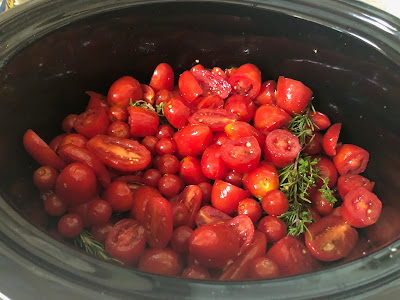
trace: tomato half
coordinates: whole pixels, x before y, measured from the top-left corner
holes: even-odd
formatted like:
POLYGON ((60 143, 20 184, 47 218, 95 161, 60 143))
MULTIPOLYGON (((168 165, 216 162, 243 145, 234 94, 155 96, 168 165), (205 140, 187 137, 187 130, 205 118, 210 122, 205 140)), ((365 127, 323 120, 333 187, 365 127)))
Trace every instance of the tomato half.
POLYGON ((196 216, 195 221, 197 227, 199 227, 216 223, 223 223, 223 221, 230 220, 231 218, 230 216, 215 208, 210 206, 203 206, 201 208, 196 216))
POLYGON ((182 272, 182 267, 180 264, 180 259, 178 254, 171 249, 167 248, 165 249, 146 249, 140 257, 138 266, 139 270, 146 272, 154 273, 167 276, 177 276, 182 272))
POLYGON ((87 106, 85 110, 95 109, 98 108, 102 108, 106 110, 107 111, 109 107, 107 101, 106 97, 104 95, 91 91, 86 91, 86 94, 90 96, 90 99, 87 106))
POLYGON ((239 121, 236 121, 225 126, 224 130, 226 134, 230 139, 234 140, 245 137, 254 136, 257 140, 261 149, 264 149, 265 145, 265 140, 266 136, 254 127, 248 123, 239 121))
POLYGON ((145 215, 146 206, 149 199, 152 198, 161 197, 161 193, 156 189, 151 187, 145 186, 140 186, 133 195, 133 206, 131 210, 131 214, 136 220, 140 222, 140 223, 144 221, 145 215))
POLYGON ((191 156, 186 156, 186 157, 182 159, 179 165, 179 175, 184 182, 184 183, 188 185, 191 184, 200 184, 200 183, 209 181, 208 179, 203 172, 200 160, 198 158, 191 156))
POLYGON ((169 123, 174 127, 178 129, 182 128, 188 124, 188 119, 192 113, 190 107, 185 104, 182 98, 178 97, 175 97, 170 100, 169 100, 164 108, 164 114, 169 123))
POLYGON ((105 109, 100 108, 98 109, 94 109, 88 110, 78 116, 74 123, 74 127, 77 132, 81 134, 87 138, 91 138, 98 134, 103 134, 107 133, 109 123, 109 119, 105 110, 105 109))
POLYGON ((342 218, 334 216, 327 216, 314 223, 311 224, 308 228, 310 234, 305 234, 305 244, 312 255, 319 260, 324 261, 334 261, 347 256, 355 246, 358 240, 358 234, 356 230, 345 222, 342 218))
POLYGON ((250 192, 254 197, 263 197, 267 193, 272 190, 278 189, 279 185, 279 180, 278 173, 276 169, 272 164, 263 162, 259 164, 256 169, 252 171, 244 176, 243 181, 244 188, 250 192))
POLYGON ((155 69, 151 78, 149 86, 157 93, 160 90, 164 89, 172 91, 174 87, 174 74, 173 70, 169 64, 165 63, 160 63, 155 69))
POLYGON ((182 157, 189 156, 198 156, 202 154, 207 147, 211 144, 213 137, 212 131, 208 126, 204 125, 188 125, 180 130, 174 134, 173 138, 177 145, 177 150, 178 154, 182 157))
POLYGON ((126 107, 130 104, 130 101, 135 102, 142 99, 142 88, 140 84, 137 80, 130 76, 123 76, 114 82, 111 86, 108 92, 107 99, 108 103, 112 106, 112 105, 116 105, 126 107))
POLYGON ((329 128, 325 134, 322 141, 323 148, 325 152, 328 156, 332 156, 336 155, 336 151, 337 143, 339 136, 341 128, 341 123, 336 123, 329 128))
POLYGON ((189 119, 189 124, 201 124, 206 125, 213 131, 223 131, 226 125, 236 121, 239 117, 235 114, 230 112, 224 109, 200 109, 195 112, 189 119))
POLYGON ((338 179, 337 183, 339 193, 342 199, 344 199, 344 198, 348 192, 359 187, 364 187, 370 191, 372 192, 375 183, 360 175, 348 174, 341 176, 338 179))
POLYGON ((195 224, 195 219, 201 206, 202 200, 202 192, 200 188, 196 185, 189 185, 184 188, 184 189, 179 195, 179 202, 184 203, 188 211, 188 216, 187 221, 185 225, 191 228, 193 228, 195 224))
POLYGON ((197 109, 206 109, 206 108, 210 109, 223 108, 224 104, 224 101, 220 96, 216 95, 210 95, 201 99, 197 105, 197 109))
POLYGON ((259 93, 255 99, 254 100, 255 103, 259 106, 266 104, 270 104, 274 105, 276 101, 275 99, 276 83, 274 80, 270 80, 263 83, 262 84, 259 93))
POLYGON ((330 120, 329 119, 326 115, 318 111, 312 111, 310 114, 310 118, 313 123, 314 123, 315 127, 314 129, 315 131, 320 130, 324 130, 328 128, 331 124, 330 120))
POLYGON ((240 247, 238 255, 239 255, 245 252, 248 248, 253 240, 254 236, 254 226, 253 222, 248 216, 244 215, 239 215, 229 220, 225 221, 225 224, 238 235, 240 243, 240 247))
POLYGON ((227 214, 232 214, 237 208, 240 201, 249 197, 249 192, 246 191, 238 187, 224 181, 220 180, 216 180, 213 185, 211 197, 211 202, 214 207, 219 210, 227 214))
POLYGON ((337 154, 333 157, 333 161, 340 175, 351 174, 358 174, 363 172, 366 168, 368 163, 369 157, 369 153, 362 148, 355 145, 349 144, 344 144, 337 149, 337 154))
POLYGON ((179 89, 183 98, 188 102, 192 102, 199 96, 203 93, 203 91, 196 79, 190 71, 185 71, 180 75, 178 83, 179 87, 179 89))
POLYGON ((206 177, 214 180, 219 179, 223 179, 228 174, 229 170, 228 166, 226 165, 221 156, 221 146, 214 144, 206 148, 202 156, 201 163, 201 168, 202 172, 206 177))
POLYGON ((118 170, 127 171, 133 171, 142 170, 148 166, 151 160, 151 154, 144 146, 133 140, 102 135, 98 135, 87 141, 87 148, 92 152, 105 164, 118 170))
POLYGON ((259 69, 255 65, 247 63, 239 67, 235 73, 231 76, 228 81, 232 88, 232 94, 237 94, 247 96, 252 99, 256 97, 259 93, 261 86, 261 73, 259 69))
POLYGON ((140 137, 151 136, 155 135, 158 129, 159 119, 158 115, 154 112, 148 109, 140 107, 131 106, 127 108, 129 115, 129 120, 130 132, 132 137, 140 137))
POLYGON ((266 104, 259 107, 256 111, 254 117, 254 127, 261 131, 269 131, 287 126, 289 122, 292 118, 289 114, 282 109, 278 107, 273 105, 266 104))
POLYGON ((237 115, 239 121, 248 122, 250 122, 253 118, 255 113, 256 107, 254 103, 249 97, 240 95, 231 95, 226 101, 224 107, 224 109, 228 111, 237 115))
POLYGON ((217 74, 204 69, 202 70, 198 69, 196 70, 192 70, 191 72, 198 83, 202 90, 202 96, 217 95, 223 99, 227 98, 231 91, 231 86, 224 78, 217 74))

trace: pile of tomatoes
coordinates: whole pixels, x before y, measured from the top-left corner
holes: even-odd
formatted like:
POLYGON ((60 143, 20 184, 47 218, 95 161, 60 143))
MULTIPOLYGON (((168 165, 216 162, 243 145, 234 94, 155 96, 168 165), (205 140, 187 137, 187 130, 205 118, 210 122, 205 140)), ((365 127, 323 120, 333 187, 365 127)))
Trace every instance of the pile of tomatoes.
POLYGON ((304 145, 287 128, 292 118, 306 110, 312 97, 312 91, 301 82, 284 77, 262 83, 260 70, 252 63, 225 70, 216 67, 209 71, 199 64, 181 74, 176 87, 172 67, 162 62, 155 70, 149 84, 141 84, 131 76, 121 77, 111 85, 107 96, 87 91, 90 100, 85 111, 79 115, 69 114, 62 122, 63 133, 47 144, 30 128, 23 137, 25 149, 42 166, 34 172, 33 181, 41 192, 45 210, 49 215, 58 217, 58 231, 65 238, 75 238, 86 228, 111 256, 123 262, 126 266, 149 272, 186 278, 230 280, 263 279, 308 272, 319 267, 319 261, 334 261, 347 256, 357 243, 358 234, 356 229, 376 223, 381 210, 381 202, 371 191, 375 184, 359 174, 365 170, 369 157, 368 151, 354 145, 337 143, 341 124, 331 125, 329 118, 321 112, 311 111, 310 117, 314 124, 313 138, 304 145), (309 192, 311 204, 309 209, 315 222, 308 226, 308 233, 295 237, 287 234, 287 226, 279 216, 288 211, 289 201, 280 187, 278 171, 294 162, 301 151, 319 159, 317 166, 321 177, 329 179, 329 188, 337 187, 343 203, 335 209, 317 190, 323 183, 317 181, 317 187, 309 192))

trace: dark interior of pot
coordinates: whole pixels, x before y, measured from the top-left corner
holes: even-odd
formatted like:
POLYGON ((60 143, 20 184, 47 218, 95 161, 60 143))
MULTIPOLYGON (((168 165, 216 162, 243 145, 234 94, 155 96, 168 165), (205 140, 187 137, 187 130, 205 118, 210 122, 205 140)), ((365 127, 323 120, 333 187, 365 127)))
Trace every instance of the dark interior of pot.
POLYGON ((159 62, 168 62, 177 74, 191 67, 197 59, 206 67, 218 66, 225 68, 251 62, 261 69, 263 80, 276 79, 280 75, 300 80, 314 91, 314 106, 330 116, 332 123, 342 122, 341 141, 355 144, 369 150, 370 160, 365 176, 376 183, 374 191, 383 202, 384 207, 379 223, 366 230, 361 230, 361 238, 367 242, 351 258, 357 258, 377 250, 397 239, 400 233, 400 204, 399 200, 400 148, 400 69, 398 65, 364 42, 348 35, 320 25, 290 16, 257 8, 224 4, 213 4, 211 10, 209 4, 182 3, 146 5, 99 15, 79 21, 47 35, 22 50, 9 61, 0 72, 0 97, 1 101, 0 120, 0 188, 2 197, 33 224, 47 231, 53 222, 45 216, 39 195, 32 183, 32 173, 38 166, 24 151, 21 138, 28 128, 34 129, 46 142, 61 132, 61 122, 66 114, 82 112, 89 98, 84 92, 89 90, 105 93, 113 81, 124 75, 130 75, 147 84, 153 71, 159 62))

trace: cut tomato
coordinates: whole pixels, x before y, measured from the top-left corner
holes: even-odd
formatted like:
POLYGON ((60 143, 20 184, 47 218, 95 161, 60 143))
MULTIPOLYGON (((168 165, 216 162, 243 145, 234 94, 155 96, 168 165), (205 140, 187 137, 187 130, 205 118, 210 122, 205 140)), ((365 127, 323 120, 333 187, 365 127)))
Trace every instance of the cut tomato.
POLYGON ((229 169, 223 160, 221 156, 221 145, 213 144, 208 147, 204 152, 202 156, 201 163, 201 168, 202 172, 206 177, 214 180, 219 179, 223 179, 229 173, 229 169))
POLYGON ((278 173, 275 167, 270 163, 261 162, 257 168, 253 170, 244 176, 243 180, 243 184, 244 188, 250 192, 254 197, 262 197, 269 191, 278 189, 279 185, 279 180, 278 173))
POLYGON ((179 195, 179 202, 184 203, 188 211, 188 216, 187 221, 185 225, 191 228, 193 228, 195 224, 195 219, 198 213, 201 206, 202 200, 202 192, 200 188, 196 185, 189 185, 184 188, 184 189, 179 195))
POLYGON ((109 119, 106 112, 104 108, 94 109, 88 110, 78 116, 74 123, 74 127, 77 132, 81 134, 87 138, 91 138, 99 134, 106 134, 108 127, 109 123, 109 119))
POLYGON ((329 128, 325 134, 322 141, 323 148, 325 152, 328 156, 332 156, 336 155, 336 151, 337 143, 339 136, 341 128, 341 123, 336 123, 329 128))
POLYGON ((256 110, 254 118, 254 127, 259 130, 263 131, 263 132, 281 128, 287 126, 292 117, 282 109, 276 106, 266 104, 261 106, 256 110))
POLYGON ((343 200, 344 198, 348 192, 359 187, 364 187, 370 191, 372 192, 375 183, 360 175, 349 174, 345 174, 347 175, 340 176, 337 181, 338 185, 338 190, 340 195, 343 200))
POLYGON ((229 81, 228 81, 232 88, 232 94, 237 94, 250 97, 252 99, 256 97, 259 93, 261 86, 261 73, 259 69, 255 65, 251 64, 245 64, 240 67, 237 70, 232 76, 229 76, 229 81))
POLYGON ((131 106, 128 107, 129 119, 130 132, 132 137, 142 137, 151 136, 155 135, 158 129, 159 119, 158 115, 154 112, 148 109, 140 107, 131 106))
POLYGON ((223 131, 226 125, 236 121, 239 117, 235 114, 230 112, 224 109, 200 109, 195 112, 189 119, 189 123, 195 125, 201 124, 206 125, 213 131, 223 131))
POLYGON ((178 83, 181 94, 184 99, 188 102, 192 102, 199 96, 203 93, 203 91, 196 79, 190 71, 185 71, 180 75, 178 83))
POLYGON ((351 174, 359 174, 365 171, 368 163, 369 157, 369 153, 362 148, 355 145, 349 144, 345 144, 340 146, 337 150, 337 154, 333 157, 333 161, 340 175, 351 174))
POLYGON ((250 193, 238 187, 224 181, 220 180, 216 180, 213 185, 211 197, 211 202, 214 207, 219 210, 227 214, 232 214, 237 208, 240 201, 244 199, 249 197, 250 193))
POLYGON ((245 137, 254 136, 257 140, 261 149, 264 149, 265 145, 265 140, 266 136, 248 123, 239 121, 226 125, 224 130, 226 134, 230 139, 234 140, 245 137))
POLYGON ((211 143, 213 139, 213 135, 211 130, 208 126, 204 125, 188 125, 174 134, 173 138, 177 145, 177 150, 178 154, 182 157, 189 156, 197 156, 201 155, 204 151, 211 143))
POLYGON ((211 224, 219 223, 223 223, 223 221, 230 220, 231 218, 230 216, 215 208, 210 206, 203 206, 199 211, 195 219, 196 226, 199 227, 211 224))
POLYGON ((149 86, 153 89, 155 93, 163 89, 167 90, 172 91, 174 87, 174 74, 173 70, 169 64, 165 63, 160 63, 155 69, 151 78, 149 86))
POLYGON ((231 91, 231 86, 224 78, 217 74, 204 69, 197 69, 191 71, 194 77, 198 83, 202 90, 202 96, 217 95, 223 99, 227 98, 231 91))

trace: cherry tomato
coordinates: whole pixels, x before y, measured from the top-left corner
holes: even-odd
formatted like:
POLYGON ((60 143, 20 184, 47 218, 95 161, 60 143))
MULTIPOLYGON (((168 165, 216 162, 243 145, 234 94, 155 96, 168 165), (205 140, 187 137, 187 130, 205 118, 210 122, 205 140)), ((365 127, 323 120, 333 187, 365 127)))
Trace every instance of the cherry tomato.
POLYGON ((262 206, 265 212, 270 215, 274 216, 278 216, 286 212, 289 206, 289 203, 287 198, 285 194, 279 190, 271 190, 264 195, 262 199, 262 206))
POLYGON ((171 138, 162 138, 157 142, 156 147, 157 154, 161 156, 167 154, 174 154, 176 150, 176 142, 171 138))
POLYGON ((250 192, 254 197, 262 197, 270 191, 278 189, 279 185, 279 180, 278 173, 276 169, 272 164, 268 163, 260 163, 257 168, 252 171, 244 176, 243 181, 244 188, 250 192))
POLYGON ((99 242, 103 244, 104 244, 107 236, 110 231, 114 225, 111 221, 106 222, 101 224, 91 226, 91 228, 90 232, 94 239, 99 242))
POLYGON ((152 105, 154 105, 155 99, 155 93, 154 89, 149 86, 145 84, 140 84, 142 89, 143 99, 143 100, 152 105))
POLYGON ((322 198, 322 193, 318 190, 317 190, 311 194, 311 199, 312 207, 316 210, 319 215, 324 216, 330 215, 333 209, 333 205, 329 203, 326 199, 322 198))
POLYGON ((97 182, 96 177, 92 169, 84 164, 80 163, 72 163, 63 169, 57 178, 56 183, 55 190, 56 194, 60 197, 66 202, 68 206, 73 206, 77 205, 82 204, 91 200, 91 198, 95 195, 97 187, 97 182))
POLYGON ((172 126, 171 125, 163 124, 161 125, 159 125, 156 135, 157 139, 168 138, 172 138, 174 133, 174 130, 172 126))
POLYGON ((323 182, 321 181, 325 179, 325 178, 329 178, 328 185, 329 188, 331 188, 336 184, 338 176, 335 166, 329 158, 322 156, 315 156, 320 159, 319 160, 316 166, 316 167, 319 171, 318 170, 318 174, 321 178, 316 182, 317 187, 322 186, 323 182))
POLYGON ((203 205, 211 203, 211 197, 212 185, 208 182, 202 182, 198 184, 199 187, 202 191, 202 203, 203 205))
POLYGON ((154 112, 148 109, 140 107, 132 106, 128 107, 129 119, 130 132, 132 137, 142 137, 155 135, 158 129, 159 119, 158 115, 154 112))
POLYGON ((228 166, 226 165, 221 156, 221 146, 214 144, 208 147, 204 152, 202 156, 201 163, 201 168, 202 172, 206 177, 214 180, 219 179, 223 179, 228 174, 229 170, 228 166))
POLYGON ((96 199, 94 200, 93 200, 89 203, 88 208, 87 214, 88 222, 93 225, 97 225, 102 224, 108 221, 110 218, 113 210, 111 206, 107 201, 100 199, 96 199))
POLYGON ((91 225, 89 222, 87 217, 87 213, 89 205, 90 202, 93 198, 88 201, 88 202, 79 205, 71 206, 73 207, 68 207, 68 212, 71 213, 78 214, 81 218, 83 225, 83 227, 90 227, 91 225))
POLYGON ((359 174, 365 171, 369 158, 369 153, 365 150, 355 145, 349 144, 344 144, 337 149, 337 154, 333 157, 333 161, 340 175, 351 174, 359 174))
POLYGON ((59 197, 54 193, 50 193, 44 200, 43 202, 46 213, 52 216, 61 216, 66 212, 67 208, 67 206, 65 202, 59 197))
POLYGON ((74 123, 74 127, 77 132, 81 134, 87 138, 91 138, 99 134, 105 134, 107 131, 109 123, 109 120, 105 109, 99 108, 101 109, 94 109, 88 110, 79 115, 74 123))
POLYGON ((68 134, 64 133, 59 135, 58 135, 49 142, 48 146, 55 152, 57 152, 58 148, 58 147, 60 143, 63 138, 64 137, 68 134))
POLYGON ((85 148, 87 141, 87 140, 83 135, 75 133, 71 133, 73 134, 69 134, 63 137, 58 146, 58 150, 59 149, 66 145, 74 145, 83 148, 85 148))
POLYGON ((50 166, 42 166, 35 171, 33 175, 33 182, 36 187, 40 190, 43 191, 47 191, 53 189, 55 185, 58 174, 57 170, 54 168, 50 166))
POLYGON ((275 97, 276 83, 274 80, 270 80, 263 83, 262 84, 259 93, 254 100, 255 104, 259 106, 266 104, 269 104, 274 105, 276 101, 275 97))
POLYGON ((177 201, 170 201, 172 213, 173 215, 173 222, 174 228, 177 227, 185 225, 188 221, 189 215, 188 209, 185 204, 177 201))
POLYGON ((226 80, 228 79, 226 74, 225 73, 222 69, 218 67, 214 67, 211 72, 216 74, 220 76, 224 79, 226 80))
POLYGON ((68 238, 72 238, 80 234, 83 229, 83 224, 81 218, 78 214, 69 213, 61 217, 59 221, 58 222, 58 230, 63 236, 68 238))
POLYGON ((179 89, 183 98, 188 102, 192 102, 199 96, 203 93, 203 91, 200 85, 194 76, 191 71, 185 71, 180 75, 178 83, 179 87, 179 89))
POLYGON ((189 251, 189 239, 192 233, 193 233, 193 229, 187 226, 182 226, 175 228, 172 234, 170 242, 171 244, 172 249, 178 253, 188 253, 189 251))
POLYGON ((129 102, 134 102, 142 99, 142 89, 138 81, 132 77, 128 76, 123 76, 114 82, 111 86, 108 92, 107 99, 108 102, 111 106, 116 105, 126 107, 131 103, 129 102))
POLYGON ((210 206, 202 206, 195 218, 195 222, 197 227, 199 227, 216 223, 224 223, 222 222, 228 220, 232 219, 230 216, 215 208, 210 206))
POLYGON ((248 122, 252 120, 254 116, 256 108, 254 103, 249 97, 240 95, 231 95, 226 101, 224 107, 224 109, 228 111, 229 112, 236 114, 238 117, 238 121, 248 122))
POLYGON ((213 140, 213 144, 221 145, 223 144, 230 139, 226 133, 224 132, 214 132, 213 140))
POLYGON ((182 179, 186 185, 193 184, 199 184, 208 180, 204 173, 203 174, 201 163, 199 159, 195 157, 191 156, 187 156, 181 160, 179 167, 179 175, 182 179))
POLYGON ((132 191, 132 194, 135 194, 138 189, 142 186, 144 185, 144 181, 142 177, 143 176, 135 175, 125 175, 123 176, 116 177, 115 176, 114 181, 122 181, 126 183, 131 191, 132 191))
POLYGON ((155 169, 148 169, 143 175, 143 183, 148 186, 153 187, 157 187, 158 185, 158 183, 162 176, 162 174, 159 170, 155 169))
POLYGON ((328 117, 324 114, 318 111, 314 112, 313 110, 310 114, 310 118, 312 122, 313 122, 315 126, 314 130, 324 130, 328 128, 331 124, 331 123, 328 117))
POLYGON ((23 137, 23 144, 26 150, 40 165, 53 167, 58 170, 62 170, 66 165, 64 161, 59 157, 57 155, 52 148, 49 147, 35 132, 30 129, 28 129, 25 133, 23 137))
POLYGON ((145 210, 145 216, 142 224, 145 229, 145 234, 147 243, 153 248, 161 249, 166 247, 172 235, 173 229, 173 216, 171 206, 169 202, 165 199, 161 197, 155 198, 150 198, 147 202, 145 210))
POLYGON ((322 143, 323 137, 320 133, 316 132, 311 136, 307 137, 305 141, 307 143, 306 144, 303 149, 302 152, 309 156, 315 155, 316 154, 320 154, 322 150, 322 143))
POLYGON ((239 215, 229 220, 225 221, 225 224, 239 236, 240 246, 239 252, 238 255, 239 255, 245 252, 248 248, 253 240, 254 236, 254 225, 251 219, 246 215, 239 215))
POLYGON ((141 142, 141 144, 152 154, 150 155, 155 155, 157 154, 156 145, 158 141, 158 139, 154 136, 145 136, 141 142))
POLYGON ((291 116, 282 109, 276 106, 266 104, 261 106, 256 110, 254 118, 254 127, 264 133, 267 134, 269 131, 281 128, 286 127, 291 119, 291 116))
POLYGON ((238 121, 236 121, 225 126, 224 130, 226 134, 229 138, 234 140, 245 137, 254 136, 257 140, 261 149, 264 149, 265 145, 265 135, 259 131, 249 124, 244 122, 238 121))
POLYGON ((241 187, 243 184, 244 174, 231 170, 226 176, 224 179, 224 181, 225 181, 236 186, 241 187))
POLYGON ((235 73, 231 76, 228 81, 232 88, 232 94, 237 94, 247 96, 252 99, 256 97, 259 93, 261 86, 261 72, 255 65, 247 63, 239 67, 235 73))
POLYGON ((201 99, 197 105, 197 109, 214 109, 223 108, 224 106, 224 101, 220 96, 216 95, 210 95, 201 99))
POLYGON ((246 191, 238 187, 228 183, 221 180, 216 180, 213 185, 211 197, 211 202, 214 207, 219 210, 227 214, 231 214, 235 212, 237 208, 240 201, 249 197, 249 192, 246 191))
POLYGON ((107 111, 109 108, 108 104, 104 95, 91 91, 86 91, 86 94, 90 96, 90 99, 88 104, 86 108, 86 110, 101 108, 105 109, 107 111))
POLYGON ((172 91, 174 87, 174 74, 173 70, 169 64, 165 63, 160 63, 155 69, 151 78, 149 86, 157 93, 160 90, 164 89, 172 91))
POLYGON ((178 172, 180 165, 179 161, 176 156, 175 156, 171 154, 166 154, 162 156, 161 156, 158 162, 157 167, 158 165, 158 169, 163 175, 166 174, 174 174, 178 172))
POLYGON ((299 153, 301 149, 298 138, 293 134, 286 130, 276 129, 268 134, 266 138, 265 155, 265 160, 273 163, 275 167, 279 168, 283 168, 289 165, 296 158, 299 153))
POLYGON ((261 149, 256 139, 253 135, 249 137, 246 137, 235 140, 231 140, 227 142, 221 146, 221 156, 226 165, 233 170, 241 173, 245 173, 249 172, 255 168, 258 164, 260 160, 261 154, 261 149))
POLYGON ((132 219, 122 219, 121 221, 117 222, 109 232, 105 241, 105 250, 112 256, 128 265, 134 265, 138 260, 145 248, 146 244, 145 233, 145 229, 136 221, 132 219))
POLYGON ((202 96, 217 95, 223 99, 227 98, 231 91, 231 86, 224 78, 217 74, 204 69, 198 69, 190 71, 191 72, 202 90, 202 96))
POLYGON ((180 130, 174 134, 173 138, 177 145, 177 150, 180 156, 184 157, 187 156, 198 156, 202 154, 207 147, 211 144, 213 137, 212 131, 208 126, 204 125, 188 125, 180 130))
POLYGON ((225 69, 225 71, 224 71, 228 79, 234 75, 238 69, 238 68, 233 67, 231 68, 225 69))
POLYGON ((181 274, 182 268, 179 261, 179 256, 176 252, 171 249, 165 248, 167 249, 146 249, 140 258, 138 268, 142 271, 163 275, 168 276, 177 276, 181 274))
POLYGON ((359 187, 355 189, 350 191, 349 191, 343 199, 343 203, 341 207, 340 212, 343 218, 346 222, 352 226, 359 228, 365 227, 374 224, 378 219, 380 215, 382 207, 382 203, 377 197, 377 196, 364 187, 359 187))
POLYGON ((310 101, 313 94, 310 88, 304 85, 302 82, 280 76, 278 79, 276 93, 276 105, 283 109, 292 116, 294 113, 299 114, 304 111, 310 101))
POLYGON ((133 171, 142 170, 148 166, 151 160, 151 154, 146 148, 137 142, 129 139, 120 138, 103 135, 98 135, 87 141, 87 148, 91 151, 105 164, 118 170, 127 171, 133 171))
POLYGON ((341 123, 336 123, 329 128, 325 134, 322 141, 323 148, 325 152, 328 156, 332 156, 336 155, 336 151, 337 143, 338 140, 341 127, 341 123))
POLYGON ((189 119, 189 123, 192 124, 197 125, 201 124, 206 125, 213 131, 223 131, 226 125, 236 121, 239 117, 235 114, 230 112, 224 109, 200 109, 195 112, 189 119))
POLYGON ((276 263, 274 262, 270 259, 265 257, 266 256, 261 256, 249 262, 249 267, 248 265, 249 273, 248 271, 249 278, 256 279, 270 279, 275 278, 279 276, 279 269, 276 263))
POLYGON ((257 222, 260 218, 262 214, 262 210, 260 204, 255 200, 251 198, 247 198, 245 199, 240 201, 237 209, 238 215, 247 215, 252 221, 253 222, 257 222))
POLYGON ((364 187, 370 191, 371 193, 375 184, 375 183, 360 175, 348 174, 341 176, 338 179, 337 184, 339 193, 342 199, 344 199, 344 198, 348 192, 359 187, 364 187))
POLYGON ((205 70, 204 66, 200 64, 197 64, 193 66, 190 70, 190 72, 193 72, 197 70, 205 70))
POLYGON ((192 228, 195 224, 195 219, 201 206, 202 200, 202 192, 200 188, 196 185, 189 185, 184 188, 184 189, 180 194, 178 200, 179 198, 179 202, 184 203, 188 210, 188 218, 186 224, 188 227, 192 228))
POLYGON ((67 133, 72 133, 74 129, 74 123, 78 116, 79 115, 74 114, 70 114, 66 116, 62 122, 62 130, 66 132, 67 133))
POLYGON ((144 221, 145 217, 145 211, 147 203, 150 198, 161 197, 161 193, 156 189, 151 187, 146 186, 142 186, 137 189, 133 196, 133 206, 131 210, 132 215, 137 221, 141 223, 144 221))
POLYGON ((133 197, 132 192, 126 182, 117 180, 111 183, 107 188, 104 193, 104 198, 111 206, 114 211, 122 212, 131 210, 133 206, 133 197))
POLYGON ((156 106, 164 105, 165 104, 174 97, 172 93, 172 92, 169 91, 165 89, 161 89, 163 90, 158 91, 155 96, 155 102, 156 106))
POLYGON ((358 240, 358 234, 356 230, 345 222, 342 218, 333 216, 328 216, 308 226, 309 234, 305 234, 305 244, 312 255, 319 260, 324 261, 334 261, 347 256, 355 246, 358 240))
POLYGON ((192 113, 190 107, 185 104, 182 98, 176 97, 168 101, 164 108, 164 114, 169 123, 174 127, 178 129, 182 128, 188 124, 188 119, 192 113))
POLYGON ((191 264, 193 265, 189 265, 186 269, 184 269, 181 276, 182 278, 193 279, 198 279, 209 280, 212 278, 211 277, 207 269, 199 265, 191 264))
POLYGON ((120 121, 116 121, 112 123, 111 123, 108 128, 107 133, 110 136, 124 138, 129 138, 130 136, 130 129, 128 124, 124 122, 120 121))
POLYGON ((258 224, 257 230, 263 232, 266 236, 268 242, 275 243, 279 241, 281 239, 286 236, 287 232, 287 228, 285 223, 280 219, 274 216, 267 216, 262 218, 258 224))
POLYGON ((162 195, 166 196, 167 197, 171 197, 177 195, 182 189, 184 185, 184 184, 181 178, 173 174, 166 174, 159 180, 158 187, 158 188, 162 195))

